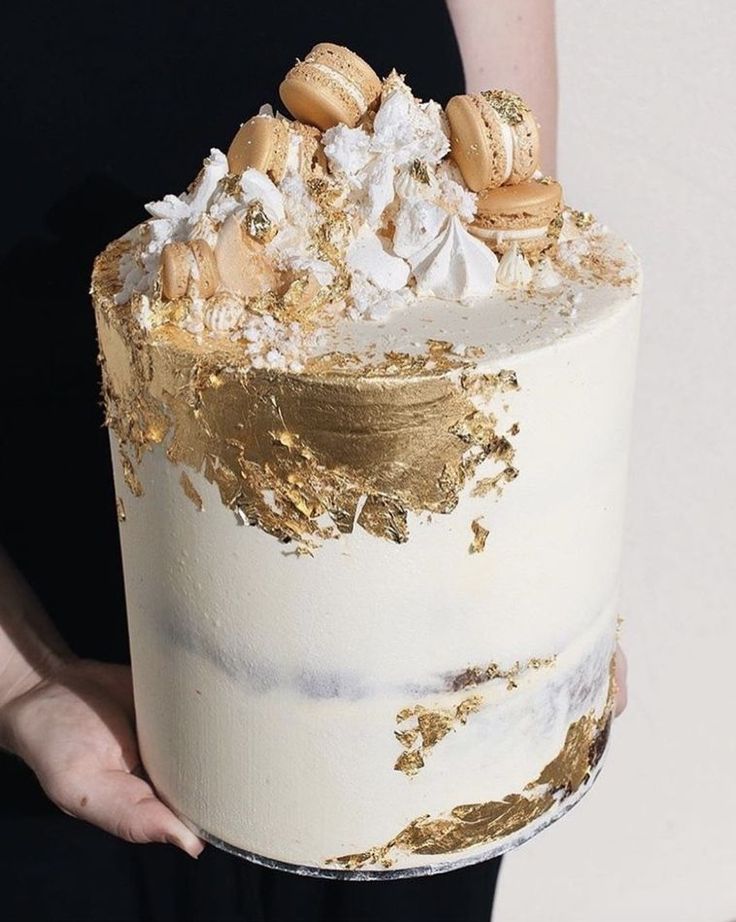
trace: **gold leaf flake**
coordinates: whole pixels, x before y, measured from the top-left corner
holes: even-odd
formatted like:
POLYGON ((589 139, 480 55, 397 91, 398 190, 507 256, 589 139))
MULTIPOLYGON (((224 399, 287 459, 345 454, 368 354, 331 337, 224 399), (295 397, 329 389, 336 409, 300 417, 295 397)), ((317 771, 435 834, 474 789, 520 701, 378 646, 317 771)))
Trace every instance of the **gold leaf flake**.
POLYGON ((482 696, 475 695, 465 699, 452 708, 429 708, 422 705, 417 705, 402 709, 395 717, 398 724, 414 719, 414 726, 393 732, 405 751, 399 754, 393 768, 410 776, 414 775, 424 766, 426 754, 451 732, 458 724, 465 725, 469 715, 479 710, 483 702, 482 696))
POLYGON ((430 179, 427 164, 419 159, 414 159, 411 164, 410 169, 410 176, 417 181, 423 184, 430 184, 430 179))
POLYGON ((479 520, 477 518, 471 522, 471 526, 473 533, 473 538, 468 551, 472 554, 480 553, 484 551, 486 546, 486 542, 489 534, 489 530, 481 525, 479 520))
POLYGON ((258 200, 254 200, 247 206, 244 218, 242 224, 249 236, 264 243, 270 240, 275 236, 276 230, 272 222, 266 213, 262 203, 258 200))
POLYGON ((186 472, 182 471, 180 478, 180 483, 186 496, 187 496, 199 511, 203 511, 203 502, 201 496, 194 486, 190 478, 186 472))
POLYGON ((457 674, 448 676, 447 687, 454 691, 473 687, 499 679, 505 681, 508 690, 516 689, 518 677, 530 669, 536 670, 554 665, 557 657, 551 656, 545 658, 533 657, 524 664, 517 661, 510 668, 502 669, 497 663, 492 662, 484 666, 472 666, 457 674))
POLYGON ((481 96, 487 101, 504 121, 510 125, 515 125, 521 123, 530 110, 522 98, 518 95, 512 92, 505 90, 489 90, 481 92, 481 96))

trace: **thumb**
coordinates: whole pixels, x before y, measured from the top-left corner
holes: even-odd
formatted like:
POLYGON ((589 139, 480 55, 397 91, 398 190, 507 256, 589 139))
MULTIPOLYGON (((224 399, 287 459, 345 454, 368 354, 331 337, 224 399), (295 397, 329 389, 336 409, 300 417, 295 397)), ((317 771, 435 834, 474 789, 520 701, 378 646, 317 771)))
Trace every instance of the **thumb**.
POLYGON ((150 785, 141 778, 122 770, 108 770, 98 774, 84 796, 78 799, 72 812, 76 816, 130 842, 141 843, 161 842, 174 845, 196 859, 204 848, 204 843, 188 829, 165 804, 158 799, 150 785))

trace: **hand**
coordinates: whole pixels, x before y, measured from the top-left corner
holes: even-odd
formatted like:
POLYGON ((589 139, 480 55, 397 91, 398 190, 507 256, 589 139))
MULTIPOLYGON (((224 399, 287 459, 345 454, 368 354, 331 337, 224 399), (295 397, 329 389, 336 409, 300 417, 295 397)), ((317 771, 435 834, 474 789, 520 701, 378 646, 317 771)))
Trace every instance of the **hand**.
POLYGON ((618 717, 623 712, 627 705, 628 696, 627 683, 627 659, 620 645, 617 645, 615 657, 616 697, 615 703, 614 716, 618 717))
POLYGON ((139 775, 140 761, 135 734, 131 676, 129 667, 71 658, 58 666, 52 674, 0 708, 0 719, 3 742, 32 768, 48 797, 65 813, 91 823, 128 841, 137 843, 164 842, 175 845, 196 859, 205 846, 156 796, 151 786, 139 775))

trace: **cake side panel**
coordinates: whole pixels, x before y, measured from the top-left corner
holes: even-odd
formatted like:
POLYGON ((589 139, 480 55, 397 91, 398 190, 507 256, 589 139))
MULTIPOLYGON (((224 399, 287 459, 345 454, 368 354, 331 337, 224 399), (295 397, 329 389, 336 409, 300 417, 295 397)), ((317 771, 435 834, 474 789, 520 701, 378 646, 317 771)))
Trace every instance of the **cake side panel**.
MULTIPOLYGON (((498 496, 495 488, 484 496, 467 489, 452 514, 412 518, 410 541, 397 545, 358 529, 318 547, 313 557, 298 556, 260 529, 238 525, 216 489, 199 474, 172 464, 160 449, 146 454, 135 472, 143 495, 131 496, 119 458, 115 478, 127 513, 121 528, 142 749, 150 774, 168 801, 204 828, 233 845, 290 863, 322 865, 330 856, 357 854, 391 840, 418 815, 441 815, 458 804, 495 802, 520 791, 563 749, 568 729, 589 712, 604 713, 615 628, 615 600, 638 307, 633 303, 598 335, 518 358, 519 392, 493 405, 500 426, 518 426, 516 459, 520 475, 498 496), (488 528, 485 547, 471 554, 475 521, 488 528)), ((404 851, 390 859, 401 866, 436 860, 404 851)), ((499 472, 489 458, 489 469, 476 472, 479 482, 499 472)))

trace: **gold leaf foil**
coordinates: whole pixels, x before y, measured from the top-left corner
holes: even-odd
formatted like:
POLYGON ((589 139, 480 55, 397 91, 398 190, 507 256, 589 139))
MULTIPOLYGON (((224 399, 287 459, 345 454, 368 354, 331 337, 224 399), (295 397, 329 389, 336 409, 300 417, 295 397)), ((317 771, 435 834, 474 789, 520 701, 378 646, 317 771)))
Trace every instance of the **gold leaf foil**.
POLYGON ((359 527, 373 535, 401 544, 409 539, 409 513, 450 513, 456 506, 459 494, 486 459, 509 465, 515 451, 506 436, 497 433, 494 414, 477 410, 476 401, 487 407, 497 395, 519 388, 513 370, 478 374, 471 360, 452 355, 450 343, 430 341, 424 356, 389 353, 374 362, 343 356, 324 356, 300 374, 253 368, 239 343, 223 339, 200 342, 179 327, 165 322, 152 331, 141 330, 129 305, 115 305, 113 296, 119 288, 117 264, 128 243, 118 241, 97 258, 93 279, 107 423, 118 439, 126 482, 136 496, 144 491, 135 471, 145 451, 163 443, 169 460, 199 473, 218 487, 222 501, 242 519, 281 540, 305 543, 312 551, 319 543, 359 527), (289 432, 290 445, 273 434, 289 432))
POLYGON ((615 694, 615 665, 611 663, 608 697, 602 713, 597 719, 592 711, 570 725, 561 750, 521 792, 511 793, 499 801, 458 805, 440 816, 424 815, 412 821, 387 843, 363 852, 329 859, 327 863, 354 870, 373 865, 391 867, 402 854, 443 855, 459 852, 510 836, 541 817, 554 806, 559 805, 578 791, 588 780, 603 754, 610 730, 615 694))
POLYGON ((182 471, 180 478, 180 483, 186 496, 188 497, 199 511, 203 511, 203 502, 201 496, 194 486, 190 478, 185 471, 182 471))
POLYGON ((596 222, 593 213, 576 210, 571 210, 570 215, 576 227, 581 230, 587 229, 596 222))
POLYGON ((394 732, 395 736, 405 751, 400 753, 393 768, 410 776, 414 775, 424 766, 426 754, 454 729, 458 724, 463 725, 467 722, 469 715, 479 710, 483 702, 482 696, 474 695, 463 700, 454 708, 438 708, 434 709, 419 705, 402 709, 396 716, 396 722, 400 724, 415 718, 415 726, 394 732))
POLYGON ((243 221, 243 226, 248 234, 255 239, 265 243, 272 239, 275 235, 276 231, 261 202, 256 200, 249 203, 247 207, 243 221))
POLYGON ((485 550, 487 539, 490 533, 488 529, 481 525, 479 520, 476 519, 471 522, 471 527, 473 534, 473 538, 468 550, 472 554, 482 553, 485 550))
POLYGON ((517 469, 511 466, 507 466, 497 474, 491 477, 479 479, 474 486, 470 494, 476 497, 486 496, 493 492, 500 496, 503 490, 504 485, 515 480, 519 473, 517 469))
POLYGON ((536 670, 554 665, 557 657, 551 656, 546 658, 533 657, 523 664, 517 660, 509 669, 503 669, 496 663, 492 662, 485 666, 473 666, 456 675, 447 676, 447 687, 453 691, 474 687, 496 680, 504 680, 508 690, 512 690, 518 686, 518 678, 530 669, 536 670))
POLYGON ((124 503, 122 497, 116 497, 116 509, 118 521, 122 523, 126 521, 126 513, 124 503))
POLYGON ((430 184, 430 179, 427 164, 419 159, 416 159, 412 161, 409 172, 411 177, 422 184, 430 184))

